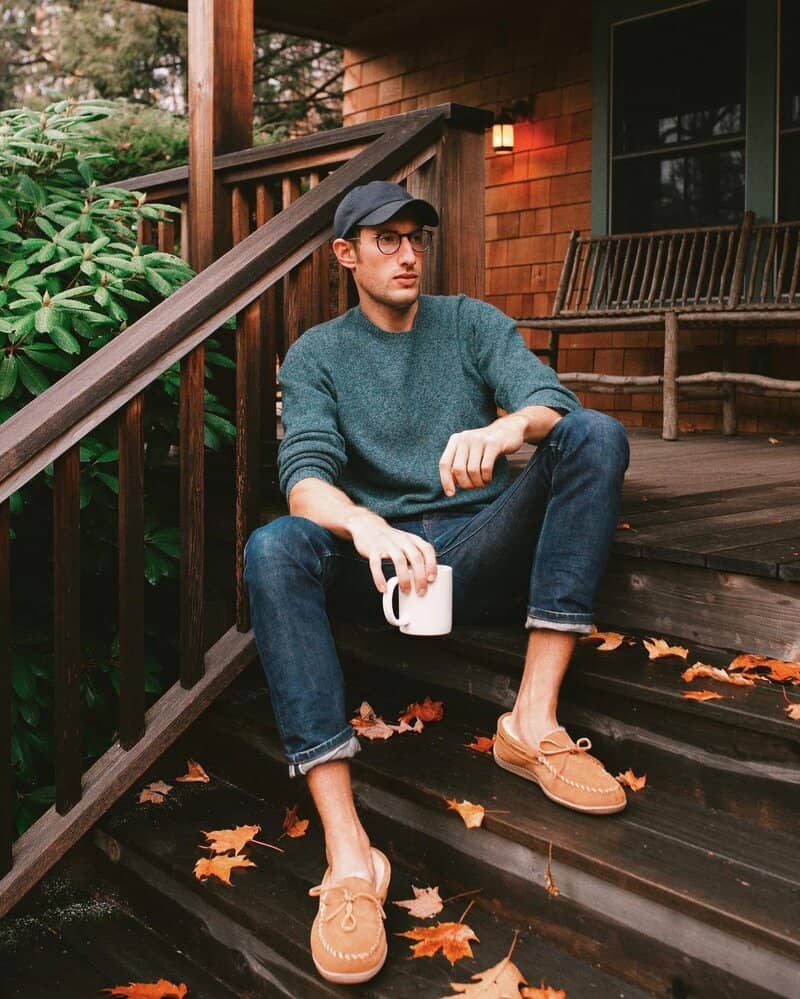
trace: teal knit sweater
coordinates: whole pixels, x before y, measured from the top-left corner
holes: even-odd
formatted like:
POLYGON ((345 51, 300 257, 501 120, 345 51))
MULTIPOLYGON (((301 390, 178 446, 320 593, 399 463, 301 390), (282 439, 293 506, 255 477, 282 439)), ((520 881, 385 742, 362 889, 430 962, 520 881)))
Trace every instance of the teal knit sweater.
POLYGON ((497 460, 492 481, 482 489, 459 490, 450 498, 443 493, 437 465, 451 433, 486 426, 497 418, 497 406, 510 413, 528 405, 545 405, 564 412, 579 408, 578 399, 526 348, 513 321, 491 305, 463 296, 421 296, 413 328, 407 332, 385 332, 370 321, 357 306, 336 319, 310 329, 290 348, 281 367, 284 436, 279 452, 279 482, 285 496, 301 478, 316 477, 341 488, 351 499, 388 519, 442 510, 475 511, 495 499, 509 483, 509 468, 504 456, 497 460))

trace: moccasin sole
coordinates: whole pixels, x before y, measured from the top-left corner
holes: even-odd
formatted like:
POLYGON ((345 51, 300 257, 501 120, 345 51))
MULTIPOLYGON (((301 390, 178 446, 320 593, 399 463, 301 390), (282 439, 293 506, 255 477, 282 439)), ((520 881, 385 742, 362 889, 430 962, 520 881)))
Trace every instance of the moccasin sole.
POLYGON ((615 805, 581 805, 559 797, 546 788, 532 772, 526 768, 520 767, 506 761, 499 757, 495 746, 493 750, 493 757, 499 767, 514 774, 537 784, 544 795, 551 800, 563 806, 579 812, 590 814, 612 814, 624 810, 627 804, 627 799, 615 805))

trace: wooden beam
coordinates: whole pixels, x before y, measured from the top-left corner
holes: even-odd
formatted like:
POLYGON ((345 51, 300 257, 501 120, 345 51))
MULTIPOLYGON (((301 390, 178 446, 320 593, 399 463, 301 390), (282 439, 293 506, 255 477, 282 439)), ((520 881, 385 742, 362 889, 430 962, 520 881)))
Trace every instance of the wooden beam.
POLYGON ((231 246, 230 196, 214 176, 214 156, 252 146, 253 56, 253 0, 195 0, 189 7, 188 19, 189 53, 188 75, 190 168, 189 173, 190 240, 190 262, 197 271, 202 270, 231 246))

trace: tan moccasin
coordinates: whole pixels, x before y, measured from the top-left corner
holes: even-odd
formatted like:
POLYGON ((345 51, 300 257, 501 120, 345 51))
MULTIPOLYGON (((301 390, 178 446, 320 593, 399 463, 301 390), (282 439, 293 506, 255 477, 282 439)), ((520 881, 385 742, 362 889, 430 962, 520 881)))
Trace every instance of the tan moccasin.
POLYGON ((372 847, 371 853, 375 872, 375 885, 359 877, 349 877, 333 884, 330 879, 330 868, 326 871, 321 884, 311 889, 308 894, 319 898, 319 910, 312 927, 311 936, 311 953, 317 970, 324 979, 338 984, 356 984, 368 981, 381 970, 387 955, 387 941, 384 927, 385 913, 383 908, 388 892, 391 870, 388 858, 380 851, 372 847))
POLYGON ((563 728, 556 729, 543 738, 537 747, 526 745, 509 734, 505 724, 510 714, 505 714, 498 719, 497 735, 493 750, 494 759, 500 767, 539 784, 544 794, 553 801, 578 811, 596 814, 608 814, 620 811, 626 807, 627 799, 623 788, 605 769, 600 761, 588 754, 592 744, 586 737, 574 742, 563 728))

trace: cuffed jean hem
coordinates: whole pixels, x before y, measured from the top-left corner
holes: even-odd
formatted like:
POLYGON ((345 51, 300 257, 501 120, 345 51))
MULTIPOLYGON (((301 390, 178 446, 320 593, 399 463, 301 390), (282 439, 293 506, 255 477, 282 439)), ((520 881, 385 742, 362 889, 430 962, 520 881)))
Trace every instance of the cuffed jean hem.
POLYGON ((359 752, 361 747, 351 727, 349 725, 346 730, 312 750, 305 751, 301 754, 302 758, 289 762, 289 774, 291 778, 307 774, 313 767, 323 763, 351 758, 359 752))
POLYGON ((525 624, 526 629, 542 628, 546 629, 579 634, 591 634, 593 621, 584 617, 582 620, 577 620, 569 615, 555 614, 551 617, 552 612, 538 612, 529 608, 525 624))

